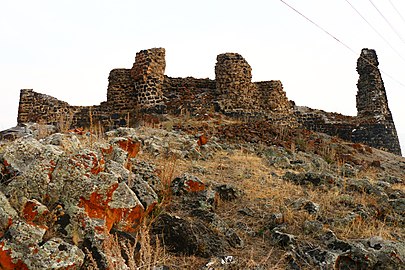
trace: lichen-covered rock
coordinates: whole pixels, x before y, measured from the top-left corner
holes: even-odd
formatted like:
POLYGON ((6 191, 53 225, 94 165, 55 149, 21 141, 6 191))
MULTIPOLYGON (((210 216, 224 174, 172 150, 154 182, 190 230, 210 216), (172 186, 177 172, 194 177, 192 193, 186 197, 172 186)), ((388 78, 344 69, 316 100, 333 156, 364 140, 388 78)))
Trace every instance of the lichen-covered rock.
POLYGON ((191 215, 194 217, 198 217, 198 219, 202 221, 206 224, 210 226, 213 230, 217 231, 222 238, 233 248, 243 248, 244 244, 243 239, 239 236, 235 230, 229 227, 225 221, 221 219, 218 215, 211 211, 203 208, 198 208, 191 211, 191 215))
POLYGON ((24 136, 30 135, 34 134, 32 133, 34 132, 25 125, 17 125, 17 126, 4 130, 0 131, 0 140, 7 140, 9 141, 14 140, 20 138, 24 136))
POLYGON ((140 177, 151 186, 155 192, 160 192, 163 188, 163 184, 162 186, 161 180, 158 176, 157 169, 155 165, 150 162, 139 160, 135 158, 131 159, 131 166, 130 170, 136 175, 142 176, 140 177))
POLYGON ((24 220, 29 224, 35 225, 43 228, 47 229, 47 222, 49 222, 51 217, 50 216, 50 212, 46 206, 37 201, 38 200, 32 199, 34 200, 29 200, 24 204, 21 215, 24 220))
POLYGON ((299 198, 299 199, 293 202, 292 205, 296 210, 305 210, 310 214, 316 214, 320 209, 320 205, 304 198, 299 198))
POLYGON ((15 176, 9 180, 9 184, 4 189, 6 195, 10 197, 10 201, 14 207, 20 209, 27 199, 35 199, 41 202, 47 198, 50 190, 49 188, 52 186, 53 172, 59 160, 63 153, 58 147, 50 145, 43 145, 34 139, 32 138, 22 138, 17 140, 6 148, 3 156, 4 162, 7 162, 12 169, 17 172, 15 176))
POLYGON ((15 221, 9 228, 6 234, 6 239, 10 239, 10 243, 14 244, 22 248, 26 248, 35 246, 41 242, 46 230, 45 228, 41 228, 41 226, 32 225, 25 222, 19 221, 15 221))
POLYGON ((7 146, 5 150, 2 158, 4 164, 11 166, 15 170, 22 173, 35 166, 42 161, 47 160, 49 161, 57 158, 63 152, 52 146, 44 146, 38 141, 32 137, 24 137, 15 141, 7 146))
POLYGON ((103 148, 93 150, 85 149, 75 135, 55 134, 39 142, 31 137, 25 137, 8 144, 1 157, 3 164, 2 171, 8 169, 16 172, 2 188, 6 192, 0 194, 1 205, 0 222, 0 230, 4 237, 1 241, 1 258, 5 258, 8 266, 1 265, 6 269, 15 269, 16 265, 30 269, 75 269, 80 267, 83 262, 83 253, 76 247, 62 244, 61 240, 48 240, 53 233, 72 242, 78 247, 88 239, 106 262, 109 255, 103 255, 104 235, 113 228, 123 232, 133 232, 139 225, 145 214, 153 209, 158 200, 157 194, 140 175, 135 174, 128 170, 138 150, 138 144, 129 138, 119 139, 103 148), (115 151, 121 152, 123 159, 109 155, 115 151), (47 256, 49 260, 42 260, 40 256, 47 256), (52 257, 45 255, 52 252, 52 257), (33 254, 37 256, 34 263, 33 254), (120 163, 113 161, 115 157, 120 163), (20 213, 12 210, 19 209, 20 213), (65 248, 70 249, 67 254, 65 248), (105 160, 108 159, 108 167, 105 160), (48 241, 40 245, 44 240, 48 241))
POLYGON ((403 269, 403 266, 405 251, 404 245, 380 239, 372 238, 367 240, 353 243, 350 245, 350 249, 338 256, 335 263, 335 267, 339 270, 350 269, 377 269, 386 270, 403 269))
POLYGON ((130 190, 126 184, 116 182, 102 186, 96 187, 94 191, 88 195, 80 197, 80 200, 78 206, 83 207, 90 218, 103 221, 101 228, 98 225, 96 228, 99 232, 110 231, 113 226, 115 225, 119 226, 121 230, 129 231, 133 230, 140 222, 144 212, 144 208, 135 194, 130 190), (128 205, 124 205, 126 202, 128 205))
POLYGON ((179 195, 179 194, 202 191, 206 189, 205 185, 200 179, 195 176, 188 174, 184 174, 178 177, 177 177, 172 181, 171 186, 173 193, 179 195))
POLYGON ((29 270, 25 263, 19 258, 16 258, 14 251, 3 241, 0 241, 0 269, 5 270, 14 270, 18 269, 23 270, 29 270))
POLYGON ((339 183, 339 179, 327 173, 316 173, 312 172, 302 173, 298 173, 298 174, 291 172, 287 171, 283 177, 284 179, 295 183, 301 185, 306 185, 311 184, 314 186, 326 185, 328 186, 335 185, 339 183))
POLYGON ((140 150, 141 146, 141 142, 139 140, 129 137, 125 138, 121 137, 118 137, 111 139, 110 144, 118 147, 123 150, 127 153, 127 159, 133 158, 137 155, 140 150))
POLYGON ((5 235, 0 241, 0 263, 1 269, 9 270, 20 269, 32 269, 26 264, 31 262, 30 257, 38 251, 39 247, 39 243, 41 242, 46 230, 43 228, 20 221, 17 220, 10 226, 5 235))
POLYGON ((46 136, 56 132, 56 127, 53 125, 45 125, 34 123, 20 123, 16 126, 2 131, 0 131, 0 140, 15 140, 19 138, 21 138, 25 136, 33 136, 34 138, 38 138, 46 136))
POLYGON ((223 200, 227 201, 231 201, 236 199, 242 195, 242 191, 239 189, 231 185, 227 184, 223 184, 216 187, 215 189, 218 193, 220 198, 223 200))
POLYGON ((4 241, 0 242, 0 269, 9 270, 23 270, 21 269, 32 270, 55 269, 61 270, 80 269, 84 259, 84 253, 76 246, 69 244, 58 238, 54 238, 41 245, 30 245, 28 248, 14 243, 5 243, 4 241))
POLYGON ((158 196, 153 188, 143 179, 142 175, 133 173, 115 161, 109 160, 106 165, 106 170, 112 173, 118 177, 122 182, 126 183, 129 187, 136 195, 144 207, 147 211, 151 210, 158 201, 158 196))
POLYGON ((54 238, 49 240, 37 249, 33 254, 33 255, 25 259, 24 261, 30 270, 51 269, 64 270, 73 269, 79 269, 83 263, 85 257, 83 252, 78 247, 65 242, 61 239, 57 238, 54 238))
POLYGON ((70 151, 77 151, 81 148, 81 144, 79 140, 76 135, 72 133, 64 134, 59 133, 55 133, 45 138, 41 141, 44 145, 48 144, 58 146, 62 149, 70 151))
POLYGON ((18 215, 14 208, 12 208, 8 200, 4 194, 0 191, 0 239, 4 234, 4 233, 11 225, 15 219, 18 215))
POLYGON ((389 203, 392 207, 394 211, 401 215, 405 216, 405 198, 397 198, 399 199, 395 199, 389 200, 389 203))
POLYGON ((169 251, 191 255, 196 255, 204 257, 208 257, 223 253, 224 248, 224 244, 221 238, 211 229, 203 223, 199 221, 194 222, 189 220, 167 214, 161 214, 154 222, 152 226, 152 233, 158 235, 169 251))
POLYGON ((271 237, 272 241, 273 241, 279 245, 285 247, 295 244, 296 240, 296 237, 293 235, 282 232, 276 229, 273 229, 271 233, 271 237))

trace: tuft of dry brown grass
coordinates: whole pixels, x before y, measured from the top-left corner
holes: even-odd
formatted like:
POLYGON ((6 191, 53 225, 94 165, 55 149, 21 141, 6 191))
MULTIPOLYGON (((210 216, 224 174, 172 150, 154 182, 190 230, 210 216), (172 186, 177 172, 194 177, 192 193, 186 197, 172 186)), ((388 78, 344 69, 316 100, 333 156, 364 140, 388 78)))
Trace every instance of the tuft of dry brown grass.
MULTIPOLYGON (((106 230, 104 233, 104 240, 102 246, 102 250, 105 256, 108 269, 124 269, 135 270, 142 269, 151 270, 158 266, 165 265, 167 257, 164 249, 161 245, 158 239, 151 241, 150 230, 150 222, 144 221, 135 236, 136 242, 132 243, 129 241, 121 240, 115 235, 110 234, 106 230)), ((97 263, 90 252, 86 249, 86 255, 89 261, 87 269, 99 270, 97 263)))

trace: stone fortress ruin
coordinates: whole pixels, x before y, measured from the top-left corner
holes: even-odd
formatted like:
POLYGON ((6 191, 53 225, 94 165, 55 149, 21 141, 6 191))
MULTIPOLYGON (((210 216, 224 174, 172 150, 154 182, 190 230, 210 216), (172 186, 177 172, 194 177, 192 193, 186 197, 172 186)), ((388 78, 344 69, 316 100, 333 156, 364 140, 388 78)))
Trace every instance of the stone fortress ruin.
POLYGON ((165 48, 153 48, 137 52, 132 69, 113 69, 108 77, 107 101, 95 106, 72 106, 53 97, 35 92, 31 89, 21 89, 17 124, 31 122, 44 123, 56 125, 61 122, 68 123, 70 127, 88 127, 92 124, 98 124, 107 129, 134 125, 138 116, 143 113, 180 114, 186 111, 192 114, 202 114, 215 111, 231 116, 242 116, 246 119, 259 119, 274 122, 280 125, 294 128, 299 127, 336 136, 349 141, 362 143, 400 155, 401 151, 395 127, 389 107, 384 86, 378 66, 378 60, 375 51, 370 49, 363 49, 357 63, 357 71, 360 75, 357 86, 358 90, 356 98, 357 116, 349 116, 296 106, 286 96, 281 82, 276 80, 259 82, 252 82, 251 67, 241 55, 236 53, 226 53, 218 55, 215 70, 215 80, 208 79, 184 78, 172 78, 165 75, 165 48))

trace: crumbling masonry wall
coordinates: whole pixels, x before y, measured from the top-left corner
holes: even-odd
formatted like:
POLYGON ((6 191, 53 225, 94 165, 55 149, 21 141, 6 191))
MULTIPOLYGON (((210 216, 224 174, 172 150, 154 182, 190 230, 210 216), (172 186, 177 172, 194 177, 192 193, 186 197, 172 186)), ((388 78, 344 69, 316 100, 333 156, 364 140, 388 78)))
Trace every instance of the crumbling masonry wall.
POLYGON ((357 117, 344 116, 336 113, 329 113, 304 107, 296 107, 295 112, 298 120, 305 128, 319 132, 337 136, 349 141, 367 144, 373 147, 388 151, 396 154, 401 155, 401 150, 396 130, 388 104, 385 88, 378 66, 378 59, 375 51, 370 49, 363 49, 357 63, 357 71, 359 74, 359 79, 357 84, 358 90, 356 97, 357 117))
POLYGON ((285 93, 281 82, 276 80, 252 83, 252 68, 248 63, 240 54, 234 53, 227 53, 218 55, 215 68, 216 80, 216 87, 219 94, 218 103, 219 110, 227 114, 233 115, 244 114, 250 114, 256 118, 264 118, 284 126, 294 127, 298 124, 293 113, 293 108, 285 93))
POLYGON ((215 69, 216 79, 172 78, 164 75, 165 67, 165 51, 162 47, 139 51, 131 69, 112 69, 108 78, 107 100, 96 106, 72 106, 55 98, 26 89, 21 90, 18 118, 18 123, 37 122, 62 126, 66 128, 100 126, 107 130, 121 126, 134 126, 140 115, 145 113, 194 114, 203 114, 215 111, 231 116, 241 117, 254 121, 258 119, 293 128, 300 126, 312 130, 340 137, 348 141, 359 142, 401 155, 398 138, 389 108, 383 82, 378 67, 378 60, 374 50, 363 49, 357 64, 357 70, 359 74, 357 101, 358 116, 354 117, 296 106, 288 99, 280 81, 252 82, 252 68, 239 53, 227 53, 218 55, 215 69))

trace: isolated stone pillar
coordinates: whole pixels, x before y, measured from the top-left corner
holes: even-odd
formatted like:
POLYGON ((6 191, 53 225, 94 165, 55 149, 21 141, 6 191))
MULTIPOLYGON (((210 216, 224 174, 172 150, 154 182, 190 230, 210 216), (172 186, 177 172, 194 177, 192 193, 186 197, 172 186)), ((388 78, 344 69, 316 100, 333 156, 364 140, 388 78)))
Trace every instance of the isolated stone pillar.
POLYGON ((374 117, 391 118, 391 113, 388 107, 388 103, 385 89, 381 74, 378 68, 379 62, 375 50, 369 49, 363 49, 357 63, 357 71, 359 75, 359 79, 357 84, 358 90, 356 98, 356 105, 359 117, 374 117))
POLYGON ((396 154, 401 155, 401 151, 399 141, 391 112, 388 106, 388 102, 384 85, 380 72, 378 68, 379 62, 375 50, 369 49, 363 49, 357 63, 357 71, 359 75, 359 79, 357 84, 358 90, 356 97, 357 116, 359 123, 358 128, 352 131, 352 135, 353 141, 363 142, 371 146, 385 150, 396 154))

